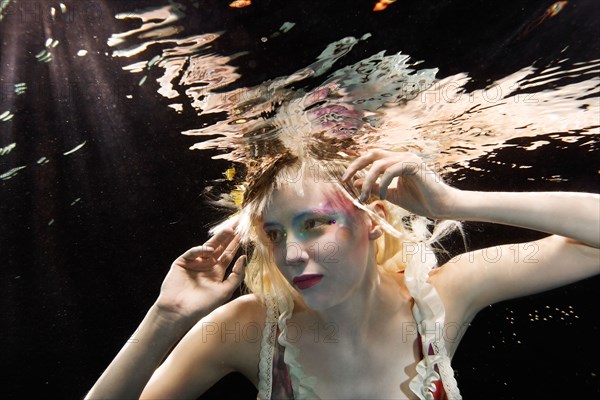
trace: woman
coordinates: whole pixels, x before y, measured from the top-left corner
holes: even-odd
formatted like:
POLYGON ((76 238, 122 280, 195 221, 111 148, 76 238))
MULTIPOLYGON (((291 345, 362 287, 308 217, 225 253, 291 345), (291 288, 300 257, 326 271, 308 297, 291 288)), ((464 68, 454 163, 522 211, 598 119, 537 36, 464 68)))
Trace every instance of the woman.
POLYGON ((175 260, 162 286, 160 294, 136 332, 90 391, 87 398, 195 398, 229 372, 239 371, 257 386, 260 398, 460 398, 449 362, 469 322, 479 310, 492 303, 564 285, 599 273, 600 203, 598 195, 579 193, 490 193, 463 191, 447 186, 413 154, 375 150, 357 158, 343 169, 341 163, 316 161, 310 157, 282 156, 247 187, 239 215, 223 224, 206 244, 191 249, 175 260), (493 262, 480 251, 460 256, 436 268, 432 244, 457 224, 441 223, 430 233, 430 227, 402 210, 431 219, 483 221, 518 226, 552 234, 536 242, 497 247, 493 262), (229 276, 222 279, 240 242, 254 241, 256 248, 247 268, 245 255, 237 259, 229 276), (252 293, 225 303, 244 278, 252 293), (518 258, 514 254, 533 254, 534 258, 518 258))

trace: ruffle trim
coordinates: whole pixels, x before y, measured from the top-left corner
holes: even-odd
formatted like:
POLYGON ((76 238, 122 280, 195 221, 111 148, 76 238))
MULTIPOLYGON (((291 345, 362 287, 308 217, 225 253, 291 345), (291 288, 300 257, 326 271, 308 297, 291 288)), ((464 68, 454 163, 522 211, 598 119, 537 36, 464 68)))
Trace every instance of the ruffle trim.
MULTIPOLYGON (((412 310, 422 342, 423 358, 416 366, 417 375, 410 381, 409 388, 421 400, 434 400, 435 382, 442 380, 448 400, 462 400, 445 346, 443 334, 445 319, 445 310, 438 293, 428 281, 430 271, 436 266, 437 260, 426 244, 420 243, 421 249, 408 264, 405 273, 405 281, 409 291, 415 302, 412 310), (431 347, 433 355, 428 354, 431 347)), ((292 343, 287 340, 287 320, 291 317, 293 310, 293 302, 278 305, 270 295, 265 295, 267 313, 265 329, 269 329, 263 335, 261 347, 259 369, 259 399, 270 399, 272 387, 272 366, 276 332, 278 326, 280 333, 276 341, 285 348, 284 361, 287 366, 296 400, 313 399, 319 398, 313 389, 317 381, 316 377, 306 375, 302 366, 297 360, 299 349, 292 343)))
POLYGON ((298 355, 300 351, 295 345, 287 340, 287 320, 291 317, 293 310, 293 304, 291 301, 282 307, 285 311, 278 317, 278 325, 280 332, 277 342, 285 348, 284 357, 284 361, 287 366, 289 375, 291 380, 294 393, 294 400, 315 399, 319 399, 318 395, 315 393, 314 388, 317 381, 316 377, 306 375, 302 366, 297 360, 298 355))
POLYGON ((416 366, 417 374, 409 383, 409 388, 421 400, 434 400, 435 382, 441 378, 448 400, 462 400, 444 343, 445 310, 437 291, 428 281, 430 271, 437 265, 437 259, 425 243, 420 243, 420 250, 408 264, 405 273, 405 281, 409 291, 415 302, 412 310, 422 342, 423 358, 416 366), (434 351, 433 356, 428 354, 431 347, 434 351), (439 372, 436 371, 436 365, 439 372))
POLYGON ((319 399, 313 388, 318 380, 314 377, 306 375, 302 366, 297 360, 299 349, 287 340, 287 321, 292 314, 293 310, 293 303, 290 302, 279 306, 269 294, 265 294, 266 317, 265 326, 265 331, 263 334, 261 345, 259 367, 259 383, 257 398, 263 400, 270 400, 272 395, 273 380, 273 362, 275 346, 279 344, 285 347, 284 356, 284 361, 287 366, 292 385, 295 400, 314 399, 319 399), (277 337, 277 328, 279 328, 280 333, 277 337), (280 309, 287 310, 280 314, 280 309))

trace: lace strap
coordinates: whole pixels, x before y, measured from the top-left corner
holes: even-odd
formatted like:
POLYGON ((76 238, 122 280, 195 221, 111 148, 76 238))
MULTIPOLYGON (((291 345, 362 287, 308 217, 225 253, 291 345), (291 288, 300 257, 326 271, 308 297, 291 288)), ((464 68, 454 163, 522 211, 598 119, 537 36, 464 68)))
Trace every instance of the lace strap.
POLYGON ((275 302, 269 294, 265 294, 266 316, 261 345, 259 365, 259 376, 258 399, 263 400, 271 400, 273 360, 274 348, 276 344, 276 335, 278 316, 279 313, 275 302))
POLYGON ((463 399, 458 388, 458 384, 455 378, 453 370, 450 363, 450 359, 447 354, 445 346, 439 347, 439 341, 432 344, 435 353, 441 355, 438 363, 438 367, 444 389, 449 400, 455 399, 458 400, 463 399))

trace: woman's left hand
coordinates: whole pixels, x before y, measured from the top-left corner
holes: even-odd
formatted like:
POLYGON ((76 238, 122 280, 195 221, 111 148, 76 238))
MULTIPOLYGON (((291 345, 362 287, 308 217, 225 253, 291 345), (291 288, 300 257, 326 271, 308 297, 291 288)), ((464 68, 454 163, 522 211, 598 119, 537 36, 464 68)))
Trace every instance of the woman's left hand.
POLYGON ((413 153, 381 150, 374 150, 359 157, 350 164, 341 180, 348 181, 360 170, 371 165, 364 179, 359 179, 355 183, 361 190, 361 201, 365 201, 373 191, 377 193, 381 199, 385 199, 415 214, 437 219, 451 218, 451 211, 458 195, 459 190, 444 184, 438 175, 427 167, 423 160, 413 153), (389 186, 397 176, 397 183, 394 188, 389 186))

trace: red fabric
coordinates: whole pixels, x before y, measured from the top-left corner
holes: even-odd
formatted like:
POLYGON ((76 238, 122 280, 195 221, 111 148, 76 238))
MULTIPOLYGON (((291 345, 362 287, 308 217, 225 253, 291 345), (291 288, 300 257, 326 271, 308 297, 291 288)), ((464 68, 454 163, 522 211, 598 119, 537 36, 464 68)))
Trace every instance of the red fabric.
MULTIPOLYGON (((435 400, 447 400, 447 396, 441 379, 434 382, 436 388, 433 394, 435 400)), ((417 339, 419 344, 419 348, 420 358, 423 359, 424 355, 420 333, 417 339)), ((430 344, 428 351, 428 355, 436 355, 433 348, 430 344)), ((439 370, 436 364, 435 370, 439 375, 439 370)))
MULTIPOLYGON (((273 353, 272 374, 272 382, 271 399, 275 400, 294 399, 292 383, 287 366, 284 361, 284 355, 285 347, 281 345, 277 342, 273 353)), ((276 337, 279 337, 280 331, 278 328, 276 332, 276 337)))

